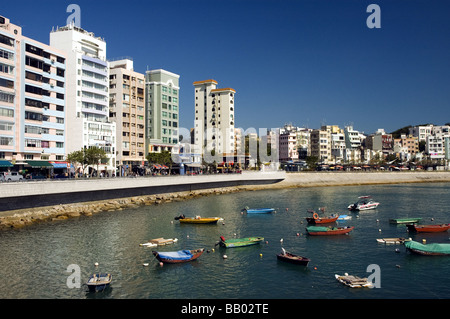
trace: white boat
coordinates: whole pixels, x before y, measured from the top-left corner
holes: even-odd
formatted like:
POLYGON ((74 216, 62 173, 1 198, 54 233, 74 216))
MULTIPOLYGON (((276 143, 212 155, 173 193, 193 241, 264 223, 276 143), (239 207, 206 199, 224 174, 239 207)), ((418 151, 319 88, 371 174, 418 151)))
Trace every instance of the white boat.
POLYGON ((371 196, 359 196, 357 202, 348 206, 348 209, 351 210, 358 210, 360 211, 374 209, 378 207, 379 203, 372 200, 371 196))
POLYGON ((157 239, 153 239, 148 242, 141 244, 140 245, 140 246, 151 247, 162 246, 172 244, 177 242, 179 240, 176 238, 172 239, 156 238, 157 239))
POLYGON ((352 216, 348 215, 339 215, 338 219, 336 220, 340 221, 343 220, 348 220, 352 219, 352 216))
POLYGON ((373 283, 369 282, 367 278, 362 278, 355 276, 349 275, 346 272, 343 276, 335 274, 335 278, 340 282, 347 286, 348 286, 352 288, 364 288, 362 287, 373 288, 373 283))
POLYGON ((411 239, 410 237, 409 239, 403 238, 379 238, 381 239, 377 239, 378 244, 379 243, 390 244, 402 244, 407 241, 410 241, 411 239))

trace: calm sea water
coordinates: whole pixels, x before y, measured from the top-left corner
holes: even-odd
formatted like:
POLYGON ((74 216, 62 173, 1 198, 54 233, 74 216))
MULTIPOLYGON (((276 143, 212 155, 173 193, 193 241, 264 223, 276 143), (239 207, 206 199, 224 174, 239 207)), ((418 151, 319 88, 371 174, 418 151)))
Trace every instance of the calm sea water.
POLYGON ((450 298, 450 257, 428 257, 412 255, 401 245, 384 245, 376 242, 376 238, 389 237, 410 237, 418 241, 450 243, 450 233, 430 234, 408 234, 405 226, 389 224, 389 218, 422 217, 424 223, 450 223, 450 203, 449 184, 445 183, 421 184, 303 188, 295 189, 254 191, 206 197, 184 201, 104 213, 65 221, 41 224, 18 230, 0 232, 0 298, 53 298, 76 299, 102 298, 111 299, 173 299, 190 298, 304 299, 327 298, 378 299, 412 298, 433 299, 450 298), (339 213, 351 215, 352 219, 338 224, 356 226, 348 236, 315 237, 306 235, 306 218, 311 216, 307 209, 317 209, 323 206, 327 207, 327 213, 339 213), (208 250, 196 261, 184 264, 160 266, 151 253, 152 249, 138 246, 151 238, 178 238, 178 243, 158 249, 165 251, 172 250, 204 248, 208 250), (109 289, 101 293, 88 293, 85 287, 68 289, 66 282, 70 273, 66 270, 72 263, 80 266, 82 284, 94 270, 113 273, 113 281, 109 289), (377 264, 380 268, 380 288, 368 289, 349 289, 336 281, 333 275, 347 273, 365 277, 371 275, 366 271, 369 264, 377 264), (256 236, 264 236, 266 242, 260 245, 226 250, 215 245, 221 235, 226 238, 256 236), (349 213, 346 207, 361 195, 371 195, 381 203, 377 210, 358 213, 349 213), (180 225, 174 218, 182 213, 188 216, 219 216, 224 218, 224 224, 210 225, 180 225), (308 267, 292 265, 277 261, 276 256, 283 246, 286 250, 311 258, 308 267), (248 215, 239 213, 244 206, 277 208, 277 213, 268 215, 248 215))

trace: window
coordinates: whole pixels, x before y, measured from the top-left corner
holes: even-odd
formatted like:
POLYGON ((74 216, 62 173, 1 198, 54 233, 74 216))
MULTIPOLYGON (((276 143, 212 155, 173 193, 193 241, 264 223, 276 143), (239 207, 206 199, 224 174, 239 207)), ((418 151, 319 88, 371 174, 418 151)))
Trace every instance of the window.
POLYGON ((64 148, 64 142, 56 142, 56 148, 64 148))
POLYGON ((2 58, 10 60, 14 60, 14 53, 13 53, 0 49, 0 58, 2 58))
POLYGON ((0 34, 0 43, 2 43, 12 47, 14 47, 14 39, 8 37, 0 34))
POLYGON ((2 92, 0 92, 0 102, 14 103, 14 94, 10 93, 2 92))
POLYGON ((0 145, 5 146, 11 146, 15 143, 12 142, 14 142, 13 138, 9 137, 0 137, 0 145))
POLYGON ((3 87, 10 88, 14 88, 14 81, 9 80, 1 78, 0 79, 0 86, 3 87))
POLYGON ((0 72, 2 73, 9 74, 13 74, 14 70, 14 66, 7 65, 2 63, 0 63, 0 72))
POLYGON ((5 122, 0 122, 0 131, 12 131, 14 126, 13 124, 5 122))
POLYGON ((4 108, 0 108, 0 116, 9 117, 14 117, 14 110, 4 108))

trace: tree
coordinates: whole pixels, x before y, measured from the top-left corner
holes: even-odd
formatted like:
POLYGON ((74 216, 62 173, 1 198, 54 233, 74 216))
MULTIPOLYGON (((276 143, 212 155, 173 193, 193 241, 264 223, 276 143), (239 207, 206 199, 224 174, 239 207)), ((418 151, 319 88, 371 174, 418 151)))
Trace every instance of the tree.
POLYGON ((148 153, 146 157, 147 161, 151 164, 159 164, 164 165, 169 167, 169 175, 173 164, 172 155, 170 151, 163 151, 160 153, 148 153))
MULTIPOLYGON (((85 170, 88 165, 96 165, 98 170, 98 166, 102 160, 107 160, 106 152, 102 149, 96 146, 88 148, 82 148, 81 150, 72 152, 67 155, 67 161, 73 164, 77 164, 77 163, 81 165, 83 170, 84 175, 85 170)), ((92 171, 91 174, 92 176, 92 171)))

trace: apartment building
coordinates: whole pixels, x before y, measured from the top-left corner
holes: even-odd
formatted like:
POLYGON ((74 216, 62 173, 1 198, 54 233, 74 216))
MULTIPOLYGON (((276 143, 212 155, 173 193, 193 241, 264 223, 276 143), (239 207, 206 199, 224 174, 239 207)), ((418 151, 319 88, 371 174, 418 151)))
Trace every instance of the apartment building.
POLYGON ((154 152, 169 151, 173 154, 179 154, 179 93, 180 89, 179 82, 179 75, 162 69, 153 70, 147 71, 145 77, 145 90, 146 98, 145 102, 146 122, 146 130, 145 134, 146 138, 145 149, 146 154, 154 152))
POLYGON ((418 138, 419 140, 419 142, 424 141, 426 141, 427 137, 428 136, 432 134, 433 125, 429 124, 431 125, 422 125, 411 127, 409 129, 409 135, 411 135, 418 138))
POLYGON ((315 156, 318 157, 319 161, 324 164, 332 163, 333 161, 331 150, 331 129, 328 127, 323 127, 320 129, 316 129, 312 130, 310 137, 311 147, 311 156, 315 156))
MULTIPOLYGON (((66 140, 67 136, 66 131, 67 120, 66 115, 66 90, 67 86, 66 77, 66 54, 56 48, 23 36, 21 26, 12 24, 9 19, 0 16, 0 159, 10 161, 14 165, 20 166, 13 168, 28 170, 32 168, 52 169, 52 165, 57 161, 63 161, 67 149, 66 140), (30 162, 39 160, 41 162, 30 162)), ((67 163, 62 163, 63 167, 67 163)))
POLYGON ((69 153, 83 148, 98 147, 103 149, 108 157, 99 166, 99 170, 114 173, 116 169, 116 124, 109 121, 109 70, 106 58, 106 42, 92 33, 71 24, 51 31, 50 36, 50 45, 66 53, 66 97, 67 143, 66 152, 69 153))
POLYGON ((195 90, 195 125, 194 129, 195 139, 194 144, 198 153, 210 156, 212 152, 217 158, 224 157, 234 157, 235 149, 235 125, 234 110, 235 106, 234 102, 236 91, 231 88, 217 88, 218 81, 212 80, 198 81, 193 83, 195 90))
POLYGON ((128 58, 113 61, 109 61, 109 103, 109 116, 111 121, 116 123, 116 146, 117 150, 116 165, 120 168, 118 173, 129 171, 130 173, 133 166, 140 166, 144 165, 145 159, 145 80, 145 75, 134 71, 133 60, 128 58))

